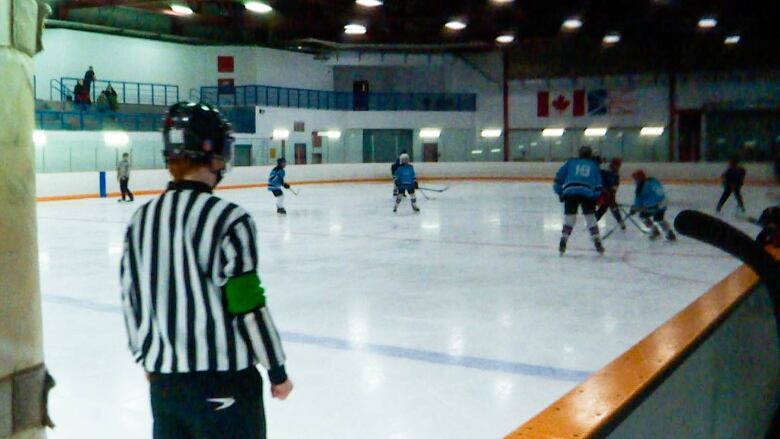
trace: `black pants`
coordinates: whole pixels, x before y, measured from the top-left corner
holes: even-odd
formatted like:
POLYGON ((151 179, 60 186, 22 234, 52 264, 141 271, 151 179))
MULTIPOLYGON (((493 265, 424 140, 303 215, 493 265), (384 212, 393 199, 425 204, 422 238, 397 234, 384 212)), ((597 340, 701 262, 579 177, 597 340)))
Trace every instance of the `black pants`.
POLYGON ((717 211, 720 211, 733 192, 736 198, 740 209, 744 210, 744 203, 743 198, 741 192, 741 186, 730 186, 726 185, 728 186, 724 186, 724 190, 717 205, 717 211))
POLYGON ((566 215, 576 215, 581 207, 583 215, 594 214, 596 207, 596 200, 594 199, 579 195, 564 196, 564 211, 566 215))
POLYGON ((266 427, 262 396, 262 378, 255 367, 242 371, 236 372, 177 374, 153 374, 150 378, 151 403, 154 421, 154 439, 266 439, 266 427))
POLYGON ((121 178, 119 179, 120 189, 122 196, 123 201, 127 197, 125 196, 129 197, 130 201, 134 201, 134 197, 128 186, 129 181, 129 177, 127 178, 121 178))

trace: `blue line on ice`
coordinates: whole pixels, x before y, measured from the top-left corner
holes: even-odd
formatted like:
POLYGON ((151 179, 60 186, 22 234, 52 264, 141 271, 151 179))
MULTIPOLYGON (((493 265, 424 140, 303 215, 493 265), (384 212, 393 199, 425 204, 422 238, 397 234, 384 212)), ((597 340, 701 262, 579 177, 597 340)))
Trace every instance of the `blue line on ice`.
MULTIPOLYGON (((286 331, 281 331, 280 335, 285 342, 311 345, 326 348, 378 355, 395 358, 400 358, 428 363, 462 367, 472 369, 507 373, 526 376, 532 376, 556 380, 578 382, 582 381, 589 376, 591 372, 569 369, 469 356, 454 355, 433 351, 380 344, 358 342, 337 338, 286 331)), ((113 313, 122 313, 118 305, 107 304, 86 300, 57 295, 45 294, 42 299, 46 302, 67 305, 95 311, 113 313)))

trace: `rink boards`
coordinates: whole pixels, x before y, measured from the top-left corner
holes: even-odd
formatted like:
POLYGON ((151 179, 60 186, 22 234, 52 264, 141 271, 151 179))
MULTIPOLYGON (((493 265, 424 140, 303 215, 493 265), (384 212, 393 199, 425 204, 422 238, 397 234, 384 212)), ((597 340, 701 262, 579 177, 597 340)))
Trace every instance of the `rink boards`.
POLYGON ((509 435, 510 439, 531 438, 657 438, 664 437, 741 439, 765 437, 780 402, 780 342, 771 299, 766 288, 749 268, 742 266, 644 339, 509 435))
MULTIPOLYGON (((464 162, 460 163, 414 163, 417 174, 422 179, 457 179, 523 181, 550 181, 561 164, 554 162, 520 162, 514 163, 492 162, 464 162)), ((292 184, 391 182, 389 163, 371 164, 288 165, 287 179, 292 184)), ((40 201, 87 198, 99 197, 100 190, 100 172, 75 172, 71 173, 43 173, 37 175, 37 192, 40 201)), ((719 163, 624 163, 622 170, 624 180, 628 179, 632 171, 641 168, 647 173, 666 182, 708 184, 718 184, 725 165, 719 163)), ((221 187, 225 189, 259 187, 265 186, 271 167, 236 167, 227 176, 221 187)), ((158 193, 167 184, 169 177, 166 170, 134 170, 131 179, 131 189, 138 194, 158 193)), ((748 184, 765 185, 772 181, 771 167, 767 164, 747 164, 748 184)), ((105 173, 109 197, 117 195, 119 190, 115 172, 108 169, 105 173)))

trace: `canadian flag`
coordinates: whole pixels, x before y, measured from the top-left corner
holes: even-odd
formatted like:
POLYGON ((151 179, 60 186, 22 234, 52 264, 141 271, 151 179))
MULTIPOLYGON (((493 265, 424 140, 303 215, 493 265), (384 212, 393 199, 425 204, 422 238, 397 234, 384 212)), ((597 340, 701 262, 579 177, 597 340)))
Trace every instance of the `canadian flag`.
POLYGON ((560 117, 564 116, 581 117, 586 115, 586 94, 585 90, 574 90, 572 94, 566 93, 552 93, 549 91, 540 91, 537 95, 537 117, 560 117))

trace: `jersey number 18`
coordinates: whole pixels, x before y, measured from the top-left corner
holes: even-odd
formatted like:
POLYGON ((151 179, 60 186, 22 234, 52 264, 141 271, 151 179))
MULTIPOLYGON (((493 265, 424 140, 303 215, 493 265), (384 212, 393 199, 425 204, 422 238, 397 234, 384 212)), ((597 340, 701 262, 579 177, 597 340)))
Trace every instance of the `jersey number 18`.
POLYGON ((591 171, 591 167, 583 164, 581 164, 576 166, 575 171, 576 175, 581 177, 585 177, 586 178, 590 176, 591 171))

